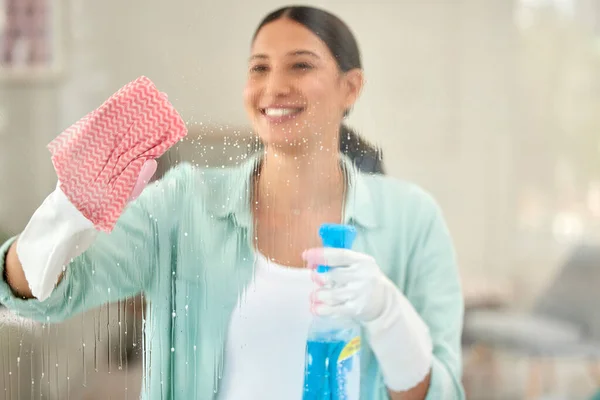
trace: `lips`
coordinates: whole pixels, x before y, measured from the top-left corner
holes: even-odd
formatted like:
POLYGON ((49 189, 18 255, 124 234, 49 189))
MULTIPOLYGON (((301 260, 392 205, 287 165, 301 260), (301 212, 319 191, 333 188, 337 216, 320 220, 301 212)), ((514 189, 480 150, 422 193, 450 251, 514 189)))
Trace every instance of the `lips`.
POLYGON ((276 123, 280 123, 288 121, 295 118, 303 112, 306 109, 302 107, 282 107, 278 106, 274 107, 261 108, 260 110, 262 114, 269 122, 276 123))

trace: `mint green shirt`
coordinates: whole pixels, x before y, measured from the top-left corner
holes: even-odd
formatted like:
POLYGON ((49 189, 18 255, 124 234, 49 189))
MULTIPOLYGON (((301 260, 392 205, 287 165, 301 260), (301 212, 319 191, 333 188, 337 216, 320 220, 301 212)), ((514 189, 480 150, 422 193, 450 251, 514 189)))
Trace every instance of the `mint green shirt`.
MULTIPOLYGON (((47 301, 15 299, 6 283, 0 279, 0 302, 20 315, 42 322, 59 322, 82 311, 144 292, 150 305, 145 328, 146 360, 142 399, 214 399, 219 390, 229 320, 242 292, 252 277, 255 255, 251 234, 253 221, 250 208, 251 182, 259 157, 252 157, 238 166, 220 169, 199 169, 183 163, 169 171, 163 179, 149 186, 137 200, 129 205, 110 234, 101 233, 93 246, 70 264, 64 277, 47 301)), ((434 358, 428 400, 465 399, 461 383, 461 334, 463 319, 463 303, 453 245, 439 207, 431 196, 415 185, 384 176, 360 174, 342 157, 349 181, 343 221, 355 226, 358 233, 354 249, 374 257, 384 272, 403 292, 429 327, 433 342, 434 358)), ((361 356, 361 399, 383 400, 389 397, 374 354, 365 342, 361 356)), ((0 248, 0 268, 4 269, 6 252, 14 237, 0 248)))

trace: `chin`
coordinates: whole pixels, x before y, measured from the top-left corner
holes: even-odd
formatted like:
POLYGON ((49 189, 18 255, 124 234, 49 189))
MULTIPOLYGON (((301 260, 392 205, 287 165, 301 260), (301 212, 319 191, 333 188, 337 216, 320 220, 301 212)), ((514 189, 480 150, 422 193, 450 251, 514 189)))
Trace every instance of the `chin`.
POLYGON ((274 137, 270 135, 268 136, 259 136, 261 140, 265 146, 278 149, 295 150, 301 150, 305 151, 308 147, 305 142, 306 141, 295 139, 290 138, 274 137))
POLYGON ((307 140, 309 139, 305 129, 302 129, 295 126, 290 126, 281 125, 277 126, 261 126, 257 131, 259 137, 264 144, 269 146, 286 147, 306 147, 307 140))

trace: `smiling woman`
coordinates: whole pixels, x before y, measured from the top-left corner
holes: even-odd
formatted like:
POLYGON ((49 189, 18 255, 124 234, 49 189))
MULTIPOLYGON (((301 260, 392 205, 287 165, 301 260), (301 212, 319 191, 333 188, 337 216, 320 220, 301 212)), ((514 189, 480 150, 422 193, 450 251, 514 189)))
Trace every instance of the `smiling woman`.
MULTIPOLYGON (((323 107, 321 99, 314 98, 319 95, 307 88, 299 92, 298 87, 315 86, 323 91, 328 89, 317 83, 319 79, 334 82, 339 78, 335 89, 339 89, 341 84, 346 86, 348 101, 353 102, 362 88, 363 83, 361 58, 357 42, 348 27, 337 16, 307 7, 290 7, 276 10, 263 19, 252 38, 252 53, 249 64, 249 78, 245 94, 246 105, 251 117, 257 109, 268 123, 276 129, 273 137, 268 130, 259 130, 264 141, 281 140, 289 145, 299 144, 307 139, 303 134, 299 134, 298 128, 302 126, 313 134, 313 142, 321 143, 324 127, 339 127, 339 147, 341 152, 347 155, 361 171, 371 173, 384 173, 381 151, 343 123, 339 124, 339 110, 330 110, 322 127, 314 126, 314 108, 318 107, 319 113, 327 114, 327 109, 323 107), (271 22, 283 19, 296 25, 295 33, 279 37, 280 45, 292 48, 293 45, 302 46, 290 51, 283 61, 284 65, 279 65, 265 53, 265 45, 258 36, 262 29, 271 22), (278 68, 277 74, 287 74, 293 78, 294 86, 282 89, 297 92, 286 98, 286 104, 276 104, 278 100, 271 100, 275 104, 266 104, 270 99, 258 99, 261 85, 264 92, 265 79, 268 75, 273 80, 273 71, 278 68), (314 107, 308 120, 300 118, 303 112, 311 112, 310 104, 314 107), (284 123, 293 123, 294 129, 284 123)), ((349 116, 350 108, 345 108, 343 117, 349 116)), ((327 131, 328 138, 332 139, 337 136, 327 131)), ((277 99, 277 95, 267 93, 266 96, 271 96, 277 99)), ((278 29, 276 25, 268 29, 278 29)))
POLYGON ((265 18, 255 33, 249 67, 249 76, 245 92, 246 108, 262 140, 268 144, 291 146, 302 146, 335 148, 341 119, 355 102, 363 86, 363 73, 357 44, 348 28, 338 18, 314 18, 309 8, 284 8, 274 12, 265 18))
POLYGON ((145 331, 148 357, 143 397, 153 399, 295 399, 302 398, 306 342, 312 315, 351 318, 362 328, 360 399, 462 400, 460 339, 463 305, 453 245, 440 208, 432 197, 416 185, 386 176, 361 173, 340 148, 340 143, 355 145, 355 138, 341 123, 358 98, 364 81, 357 43, 347 26, 331 13, 311 7, 288 7, 271 13, 260 25, 252 42, 244 97, 247 114, 265 147, 236 166, 209 169, 179 164, 129 204, 111 234, 99 234, 93 229, 57 241, 57 232, 85 218, 57 187, 52 201, 44 201, 17 242, 10 240, 0 248, 0 260, 4 260, 5 281, 0 281, 0 301, 22 315, 42 321, 60 321, 87 309, 144 291, 150 308, 145 331), (50 254, 81 254, 70 260, 47 257, 59 273, 68 264, 62 279, 43 303, 33 297, 24 271, 37 269, 26 255, 39 253, 49 243, 58 243, 50 254), (357 234, 352 251, 336 252, 323 247, 318 229, 325 223, 353 225, 357 234), (336 267, 325 273, 315 273, 317 264, 336 267), (43 233, 31 240, 26 231, 43 233), (52 215, 51 224, 39 215, 52 215))

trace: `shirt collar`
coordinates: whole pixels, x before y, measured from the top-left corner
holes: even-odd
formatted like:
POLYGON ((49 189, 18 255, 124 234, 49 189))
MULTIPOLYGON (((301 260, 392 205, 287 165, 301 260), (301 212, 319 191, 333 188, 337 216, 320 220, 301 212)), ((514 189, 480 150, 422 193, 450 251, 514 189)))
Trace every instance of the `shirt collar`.
MULTIPOLYGON (((252 224, 252 214, 250 208, 254 177, 264 156, 263 151, 249 156, 236 170, 232 175, 232 180, 229 187, 230 192, 223 196, 221 206, 216 205, 214 215, 219 218, 232 218, 235 224, 244 228, 250 228, 252 224)), ((342 164, 348 180, 348 187, 344 209, 344 223, 359 225, 365 228, 375 228, 377 223, 370 189, 366 180, 368 176, 358 171, 350 159, 345 154, 340 154, 342 164)))

